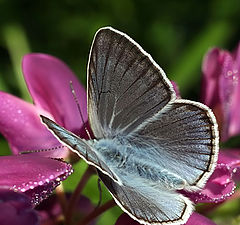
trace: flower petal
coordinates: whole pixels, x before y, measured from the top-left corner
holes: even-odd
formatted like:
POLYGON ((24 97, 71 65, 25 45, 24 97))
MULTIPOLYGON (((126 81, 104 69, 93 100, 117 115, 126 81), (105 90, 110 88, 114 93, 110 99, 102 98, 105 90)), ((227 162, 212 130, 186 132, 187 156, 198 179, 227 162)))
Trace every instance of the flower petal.
POLYGON ((0 174, 0 187, 11 189, 16 191, 23 192, 31 197, 33 203, 37 204, 48 196, 54 189, 54 188, 60 184, 60 181, 65 179, 72 173, 72 169, 71 165, 59 160, 36 156, 29 154, 27 155, 4 156, 0 157, 0 167, 1 165, 0 174))
POLYGON ((221 50, 216 48, 209 51, 204 58, 202 70, 203 72, 202 95, 202 102, 212 108, 215 114, 218 121, 219 126, 221 133, 221 139, 225 141, 232 136, 238 135, 240 132, 240 123, 239 110, 240 86, 239 80, 240 64, 240 46, 234 55, 227 51, 221 50))
POLYGON ((185 225, 216 225, 215 223, 206 217, 203 216, 199 214, 194 212, 190 217, 189 219, 185 225))
MULTIPOLYGON (((217 225, 209 219, 199 214, 194 212, 190 217, 186 224, 184 225, 217 225)), ((141 224, 134 220, 125 213, 122 213, 116 222, 115 225, 139 225, 141 224)))
POLYGON ((85 90, 71 70, 60 60, 52 56, 44 54, 36 53, 32 53, 34 54, 29 54, 24 57, 22 66, 24 75, 26 82, 35 104, 39 106, 48 112, 50 112, 56 122, 63 126, 67 129, 80 135, 79 131, 83 124, 75 101, 72 92, 70 88, 70 81, 72 81, 74 89, 78 99, 81 110, 83 117, 85 123, 88 117, 87 114, 87 99, 85 90))
POLYGON ((216 168, 214 172, 209 179, 204 189, 199 192, 191 192, 183 193, 189 198, 196 203, 203 202, 215 202, 215 203, 223 201, 232 195, 235 189, 235 184, 232 179, 232 169, 228 166, 224 164, 217 164, 216 168))
POLYGON ((177 98, 181 98, 181 97, 178 85, 175 83, 177 82, 171 81, 172 84, 177 97, 177 98))
MULTIPOLYGON (((61 145, 54 136, 47 129, 41 122, 40 119, 39 114, 42 114, 51 117, 48 113, 36 107, 35 106, 9 94, 0 91, 0 133, 9 141, 10 147, 14 154, 24 151, 28 151, 53 148, 61 145)), ((59 154, 59 158, 67 154, 59 151, 50 154, 59 154)))
POLYGON ((202 89, 201 98, 202 102, 212 108, 213 108, 218 104, 220 103, 219 91, 217 90, 219 89, 218 85, 218 81, 220 74, 220 68, 219 64, 220 64, 219 60, 220 54, 220 50, 216 48, 213 48, 208 52, 204 58, 203 63, 202 70, 203 74, 202 89))
POLYGON ((222 150, 219 155, 218 163, 224 164, 231 168, 233 179, 235 181, 239 181, 240 179, 240 149, 224 149, 224 151, 222 150))
POLYGON ((125 213, 121 214, 119 218, 117 220, 115 224, 116 225, 140 225, 140 223, 138 223, 138 222, 134 220, 125 213))
MULTIPOLYGON (((227 134, 225 138, 226 139, 229 137, 235 136, 240 134, 240 119, 239 112, 240 108, 239 104, 240 96, 240 84, 239 81, 236 85, 235 83, 235 90, 231 97, 231 105, 229 111, 229 115, 228 120, 229 118, 229 124, 227 134)), ((239 72, 240 74, 240 69, 239 72)), ((240 62, 239 63, 240 65, 240 62)))
POLYGON ((35 210, 33 208, 32 210, 31 200, 29 197, 23 194, 8 190, 0 189, 0 218, 1 224, 14 225, 39 225, 39 221, 38 216, 35 210))

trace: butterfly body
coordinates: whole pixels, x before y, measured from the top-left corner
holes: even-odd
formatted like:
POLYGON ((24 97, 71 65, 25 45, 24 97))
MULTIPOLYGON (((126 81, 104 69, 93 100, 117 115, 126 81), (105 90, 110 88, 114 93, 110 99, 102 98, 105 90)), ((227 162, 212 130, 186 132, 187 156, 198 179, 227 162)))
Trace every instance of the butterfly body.
POLYGON ((88 118, 95 140, 84 140, 45 117, 41 116, 42 121, 61 143, 68 147, 88 163, 96 168, 99 176, 119 206, 134 219, 143 224, 168 225, 181 225, 186 223, 193 210, 193 203, 177 190, 198 191, 203 187, 214 170, 217 161, 219 144, 219 138, 216 120, 211 110, 206 106, 197 102, 181 99, 177 99, 172 85, 162 69, 157 64, 135 41, 125 34, 110 27, 100 29, 96 34, 90 52, 88 66, 88 118))
POLYGON ((110 170, 116 174, 120 180, 120 184, 127 185, 130 181, 138 180, 138 183, 142 178, 142 182, 148 182, 149 185, 157 187, 160 184, 166 188, 175 190, 179 189, 183 189, 186 184, 186 181, 176 174, 170 172, 162 166, 160 162, 154 162, 152 155, 153 155, 155 151, 154 146, 140 145, 141 146, 136 145, 134 146, 125 138, 116 138, 112 139, 102 139, 98 141, 94 141, 93 144, 91 142, 92 147, 98 156, 99 159, 107 164, 110 170))

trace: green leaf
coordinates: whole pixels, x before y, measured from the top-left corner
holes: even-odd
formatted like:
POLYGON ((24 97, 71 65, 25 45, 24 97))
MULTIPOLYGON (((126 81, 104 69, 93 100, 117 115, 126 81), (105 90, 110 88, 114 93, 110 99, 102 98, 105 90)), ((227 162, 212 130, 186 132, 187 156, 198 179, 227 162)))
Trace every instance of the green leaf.
POLYGON ((185 51, 181 55, 173 70, 169 72, 171 79, 175 81, 178 85, 180 89, 181 96, 184 96, 191 87, 200 84, 200 76, 199 76, 201 69, 201 65, 203 57, 207 50, 212 47, 217 46, 221 47, 228 41, 232 34, 233 30, 230 23, 224 22, 216 22, 207 25, 205 29, 185 48, 185 51))
POLYGON ((15 74, 17 85, 20 91, 21 95, 21 97, 27 101, 31 102, 32 100, 30 96, 23 76, 22 71, 21 65, 22 59, 25 54, 30 52, 30 50, 27 39, 25 33, 23 29, 20 25, 14 24, 8 24, 7 26, 6 24, 2 31, 4 39, 5 39, 6 47, 8 50, 13 66, 15 74))

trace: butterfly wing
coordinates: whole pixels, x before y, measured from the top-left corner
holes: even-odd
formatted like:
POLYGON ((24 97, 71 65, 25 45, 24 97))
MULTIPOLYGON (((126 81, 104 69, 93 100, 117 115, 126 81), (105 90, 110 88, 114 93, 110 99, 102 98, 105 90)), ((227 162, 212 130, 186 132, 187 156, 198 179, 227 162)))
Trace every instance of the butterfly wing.
POLYGON ((99 171, 99 176, 112 195, 117 204, 131 217, 141 223, 146 224, 155 224, 162 225, 166 224, 177 225, 184 224, 189 217, 193 209, 192 203, 187 198, 180 194, 164 189, 151 187, 148 183, 144 183, 139 180, 139 181, 133 177, 129 177, 128 181, 129 180, 133 182, 128 185, 120 185, 112 180, 107 176, 100 172, 99 171))
POLYGON ((172 86, 162 70, 142 48, 128 36, 111 28, 103 28, 98 31, 93 42, 90 54, 88 69, 88 100, 89 120, 95 136, 98 138, 107 137, 111 138, 117 135, 121 135, 129 139, 134 139, 132 144, 137 145, 141 142, 146 142, 151 146, 155 145, 154 151, 149 151, 150 157, 169 171, 180 176, 187 181, 188 185, 187 190, 195 190, 202 187, 213 171, 217 160, 218 150, 218 133, 217 124, 214 116, 210 109, 202 104, 185 100, 176 100, 172 86))
POLYGON ((176 100, 174 103, 170 104, 165 112, 161 113, 153 119, 146 122, 132 135, 140 138, 141 141, 132 138, 133 140, 132 144, 139 145, 138 142, 147 144, 154 146, 154 151, 149 151, 150 157, 163 168, 165 168, 172 173, 177 174, 182 178, 187 181, 188 187, 185 188, 192 191, 203 187, 205 183, 214 170, 218 154, 218 135, 217 124, 211 110, 203 104, 186 100, 176 100))
POLYGON ((96 34, 90 52, 88 67, 88 110, 91 127, 96 138, 111 137, 120 133, 128 133, 135 129, 140 124, 147 119, 152 117, 159 111, 163 109, 175 96, 172 86, 163 71, 141 47, 128 36, 112 28, 102 28, 96 34))
POLYGON ((42 121, 53 134, 62 144, 67 146, 72 151, 76 153, 90 165, 93 165, 104 173, 111 177, 111 178, 117 182, 121 182, 120 181, 116 174, 101 160, 99 158, 96 153, 89 144, 86 140, 82 139, 71 132, 62 127, 46 117, 41 115, 41 117, 40 115, 42 121))

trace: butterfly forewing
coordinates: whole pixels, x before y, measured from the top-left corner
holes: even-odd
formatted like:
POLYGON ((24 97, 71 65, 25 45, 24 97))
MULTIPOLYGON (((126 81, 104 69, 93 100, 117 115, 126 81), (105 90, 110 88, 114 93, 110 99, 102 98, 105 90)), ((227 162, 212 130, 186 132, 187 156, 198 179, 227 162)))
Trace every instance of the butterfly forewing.
POLYGON ((113 172, 105 163, 105 162, 101 161, 96 153, 92 148, 91 146, 86 140, 82 139, 71 132, 69 131, 57 124, 53 121, 41 115, 41 119, 42 121, 54 135, 59 141, 65 145, 71 150, 76 153, 82 158, 89 164, 94 166, 99 169, 104 173, 111 177, 111 178, 117 182, 119 182, 118 178, 113 172))
POLYGON ((167 105, 168 102, 175 98, 175 94, 169 81, 162 70, 153 60, 150 55, 143 51, 141 47, 130 38, 122 33, 111 28, 105 28, 98 31, 93 42, 90 54, 88 69, 88 100, 89 120, 95 136, 98 138, 105 137, 111 137, 116 134, 122 133, 126 134, 130 132, 140 125, 144 121, 153 116, 167 105))

